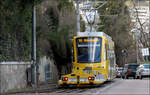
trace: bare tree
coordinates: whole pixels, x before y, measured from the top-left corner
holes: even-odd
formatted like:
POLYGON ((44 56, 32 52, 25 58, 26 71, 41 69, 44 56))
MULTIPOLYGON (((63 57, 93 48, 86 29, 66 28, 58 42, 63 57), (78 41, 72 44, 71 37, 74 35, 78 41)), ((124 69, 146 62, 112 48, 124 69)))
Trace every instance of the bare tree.
POLYGON ((146 19, 146 20, 142 22, 139 15, 139 11, 136 5, 136 4, 135 0, 132 0, 133 4, 133 9, 132 7, 131 11, 134 12, 136 21, 134 25, 134 28, 138 31, 140 31, 139 40, 138 40, 143 46, 144 47, 148 47, 149 46, 148 41, 148 35, 147 37, 148 33, 146 33, 146 29, 145 28, 147 27, 148 19, 146 19))

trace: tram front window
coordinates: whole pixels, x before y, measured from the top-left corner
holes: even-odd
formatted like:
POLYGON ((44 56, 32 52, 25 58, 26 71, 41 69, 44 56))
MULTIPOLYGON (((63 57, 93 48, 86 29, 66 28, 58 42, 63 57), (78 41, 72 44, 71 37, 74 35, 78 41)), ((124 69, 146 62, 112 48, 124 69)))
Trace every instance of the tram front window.
POLYGON ((102 39, 97 37, 83 37, 81 38, 77 38, 77 59, 78 63, 97 63, 101 61, 101 45, 102 39))

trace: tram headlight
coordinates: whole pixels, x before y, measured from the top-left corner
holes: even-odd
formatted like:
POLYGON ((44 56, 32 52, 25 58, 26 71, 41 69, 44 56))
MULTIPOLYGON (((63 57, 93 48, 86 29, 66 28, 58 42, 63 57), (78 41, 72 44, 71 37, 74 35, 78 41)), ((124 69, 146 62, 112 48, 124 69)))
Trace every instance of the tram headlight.
POLYGON ((68 81, 68 77, 64 77, 63 76, 62 81, 68 81))

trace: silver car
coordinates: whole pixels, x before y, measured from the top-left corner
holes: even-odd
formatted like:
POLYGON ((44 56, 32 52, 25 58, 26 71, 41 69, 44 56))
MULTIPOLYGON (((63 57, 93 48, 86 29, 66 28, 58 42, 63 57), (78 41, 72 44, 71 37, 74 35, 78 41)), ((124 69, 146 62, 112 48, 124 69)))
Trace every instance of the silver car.
POLYGON ((144 77, 150 77, 150 64, 142 64, 137 68, 136 72, 136 76, 137 80, 138 78, 142 79, 144 77))

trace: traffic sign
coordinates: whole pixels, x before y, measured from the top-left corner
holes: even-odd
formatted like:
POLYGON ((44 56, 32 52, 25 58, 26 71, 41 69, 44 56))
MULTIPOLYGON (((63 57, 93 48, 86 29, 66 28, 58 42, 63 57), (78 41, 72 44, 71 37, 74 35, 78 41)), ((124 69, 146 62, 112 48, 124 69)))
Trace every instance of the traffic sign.
POLYGON ((145 56, 149 56, 149 48, 142 48, 142 55, 145 56))

